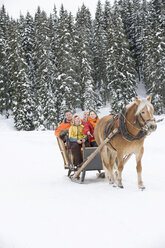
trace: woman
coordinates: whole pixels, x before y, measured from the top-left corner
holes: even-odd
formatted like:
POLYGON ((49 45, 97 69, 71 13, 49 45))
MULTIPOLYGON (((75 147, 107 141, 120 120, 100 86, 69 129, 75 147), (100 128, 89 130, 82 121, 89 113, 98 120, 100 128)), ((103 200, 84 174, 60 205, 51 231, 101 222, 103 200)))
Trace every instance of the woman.
POLYGON ((81 120, 82 125, 86 125, 84 124, 88 121, 89 111, 84 111, 83 114, 83 118, 81 120))
POLYGON ((70 128, 69 129, 69 138, 71 145, 72 153, 74 157, 74 165, 78 167, 80 167, 82 162, 83 162, 81 151, 81 148, 82 144, 86 142, 87 138, 87 137, 83 132, 83 125, 81 125, 81 120, 80 118, 76 113, 73 117, 72 124, 70 128))
POLYGON ((91 148, 92 147, 96 147, 98 146, 95 140, 94 135, 94 131, 95 127, 99 120, 99 119, 95 111, 94 110, 90 110, 89 113, 88 121, 85 123, 83 131, 85 135, 88 135, 91 148))

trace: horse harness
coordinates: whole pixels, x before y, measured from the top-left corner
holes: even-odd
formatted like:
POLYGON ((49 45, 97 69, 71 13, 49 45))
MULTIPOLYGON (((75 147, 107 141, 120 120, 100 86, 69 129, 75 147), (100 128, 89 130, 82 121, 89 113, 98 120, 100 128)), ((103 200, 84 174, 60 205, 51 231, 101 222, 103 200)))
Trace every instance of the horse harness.
POLYGON ((108 142, 115 151, 117 151, 110 141, 115 137, 118 135, 120 135, 126 140, 130 142, 132 141, 139 140, 146 136, 147 134, 147 130, 148 129, 144 128, 148 121, 151 121, 149 120, 145 121, 140 113, 140 115, 139 115, 142 120, 144 124, 144 126, 141 125, 139 121, 137 115, 134 123, 129 122, 126 118, 126 107, 123 107, 121 112, 119 114, 113 115, 113 118, 108 121, 105 127, 104 132, 104 139, 108 137, 108 136, 113 130, 117 120, 118 124, 118 128, 117 132, 114 133, 109 140, 109 142, 108 142), (135 127, 136 124, 138 124, 138 128, 139 132, 137 136, 134 136, 130 133, 129 132, 126 125, 126 121, 128 122, 135 127))

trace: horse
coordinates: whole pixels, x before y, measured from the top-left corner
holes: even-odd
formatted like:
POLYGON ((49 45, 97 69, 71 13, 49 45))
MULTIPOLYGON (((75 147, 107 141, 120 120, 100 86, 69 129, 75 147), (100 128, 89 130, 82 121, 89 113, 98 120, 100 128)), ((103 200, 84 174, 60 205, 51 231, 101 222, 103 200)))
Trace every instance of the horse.
POLYGON ((144 152, 144 148, 143 146, 145 138, 154 131, 156 130, 157 126, 153 115, 154 111, 153 105, 151 103, 151 96, 141 99, 134 98, 134 101, 123 107, 119 114, 106 116, 100 119, 98 123, 95 128, 94 134, 97 144, 99 145, 107 138, 109 134, 116 130, 107 143, 103 147, 100 152, 103 166, 106 176, 111 184, 118 187, 123 188, 122 179, 122 173, 125 163, 129 158, 133 154, 135 154, 136 160, 136 165, 138 184, 139 189, 145 189, 142 179, 142 169, 141 160, 144 152))

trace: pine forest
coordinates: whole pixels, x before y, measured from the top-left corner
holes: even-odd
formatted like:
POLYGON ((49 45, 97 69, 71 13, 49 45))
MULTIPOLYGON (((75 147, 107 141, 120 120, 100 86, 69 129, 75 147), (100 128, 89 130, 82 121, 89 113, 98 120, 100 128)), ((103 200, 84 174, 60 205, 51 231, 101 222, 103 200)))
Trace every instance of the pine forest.
POLYGON ((143 84, 148 95, 152 95, 152 100, 155 110, 155 114, 165 114, 165 0, 123 0, 115 1, 113 5, 107 0, 103 4, 99 0, 96 7, 95 17, 92 18, 90 11, 84 4, 79 8, 75 17, 62 6, 57 14, 56 5, 49 16, 39 6, 34 16, 27 12, 26 16, 20 15, 19 19, 15 20, 8 15, 4 5, 0 6, 0 114, 7 116, 13 115, 15 126, 18 130, 51 130, 63 120, 64 112, 67 108, 74 112, 78 109, 84 110, 93 109, 97 111, 103 106, 110 104, 113 112, 120 111, 122 104, 127 103, 137 96, 137 88, 139 84, 143 84))

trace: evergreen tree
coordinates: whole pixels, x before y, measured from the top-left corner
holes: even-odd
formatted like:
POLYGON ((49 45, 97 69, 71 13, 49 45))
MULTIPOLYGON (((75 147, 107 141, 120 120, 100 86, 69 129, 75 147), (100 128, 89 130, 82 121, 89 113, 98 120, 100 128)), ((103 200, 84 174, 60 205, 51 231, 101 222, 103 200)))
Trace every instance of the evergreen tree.
POLYGON ((9 114, 9 110, 11 106, 10 91, 10 84, 8 68, 8 60, 9 52, 8 54, 9 48, 8 40, 9 36, 8 28, 9 24, 9 18, 6 13, 5 7, 3 5, 2 8, 0 10, 0 113, 4 113, 8 118, 9 114))
POLYGON ((10 42, 10 53, 11 51, 10 58, 10 67, 9 67, 11 75, 11 80, 13 89, 12 100, 12 107, 14 118, 15 125, 18 130, 34 130, 33 119, 34 104, 31 91, 32 90, 31 85, 31 83, 28 78, 28 66, 26 62, 25 55, 25 54, 22 48, 22 41, 19 28, 19 27, 18 23, 17 25, 13 26, 14 27, 12 31, 12 39, 10 42))
POLYGON ((107 98, 107 88, 106 71, 106 67, 105 63, 106 59, 106 32, 105 28, 106 24, 104 24, 104 16, 100 0, 99 0, 97 6, 95 18, 94 23, 94 39, 93 43, 94 61, 94 78, 96 87, 98 91, 101 95, 101 98, 104 104, 106 104, 107 98))
POLYGON ((157 18, 155 6, 152 4, 149 9, 150 11, 150 20, 148 21, 148 25, 147 29, 145 33, 144 46, 143 61, 144 59, 144 79, 148 94, 152 94, 153 97, 152 100, 154 107, 155 111, 157 114, 161 114, 164 112, 165 106, 165 81, 164 77, 165 71, 164 67, 165 59, 165 54, 164 35, 164 31, 162 23, 159 18, 157 18))
POLYGON ((63 5, 61 7, 60 14, 58 30, 58 38, 57 36, 58 44, 58 52, 57 54, 58 62, 57 66, 58 70, 57 87, 56 96, 57 100, 56 105, 58 109, 59 116, 59 120, 63 119, 63 114, 66 109, 69 109, 74 110, 79 104, 79 99, 78 95, 79 89, 77 79, 77 61, 74 48, 74 27, 73 18, 71 14, 70 15, 64 10, 63 5))
POLYGON ((80 91, 81 109, 88 109, 90 108, 97 109, 100 103, 100 99, 95 91, 95 86, 93 78, 94 76, 93 56, 92 43, 93 37, 92 26, 91 15, 89 11, 85 6, 84 3, 81 8, 78 12, 76 18, 76 52, 78 61, 79 71, 79 77, 80 91))
POLYGON ((7 118, 12 109, 15 123, 18 130, 47 129, 51 129, 63 119, 63 114, 64 110, 69 108, 74 111, 77 108, 85 109, 94 108, 96 111, 100 105, 105 103, 110 100, 113 111, 118 111, 122 103, 130 101, 133 96, 136 96, 136 86, 138 81, 144 82, 148 94, 152 94, 152 101, 157 115, 165 112, 165 83, 164 79, 165 71, 165 45, 164 41, 165 33, 165 4, 164 0, 120 0, 114 3, 112 9, 108 0, 105 0, 104 11, 100 0, 98 0, 95 17, 96 18, 92 21, 89 9, 83 4, 77 13, 75 22, 71 13, 70 14, 61 6, 59 17, 57 15, 56 7, 54 7, 53 13, 48 18, 45 12, 38 8, 34 19, 28 12, 26 16, 21 15, 18 21, 9 18, 3 5, 0 10, 0 113, 5 114, 7 118))
POLYGON ((51 39, 50 38, 50 32, 48 20, 45 12, 40 10, 39 7, 35 16, 35 23, 34 27, 35 37, 34 58, 35 78, 34 83, 35 81, 34 87, 35 93, 34 91, 35 96, 36 112, 35 117, 36 117, 34 122, 37 129, 43 129, 48 127, 54 125, 54 121, 53 123, 48 123, 48 119, 50 114, 49 111, 51 111, 51 116, 53 110, 54 114, 54 120, 56 120, 55 106, 54 97, 50 102, 48 97, 53 95, 52 91, 52 86, 54 83, 55 78, 54 75, 55 71, 54 70, 54 66, 52 62, 52 54, 50 50, 51 39))
POLYGON ((136 96, 136 73, 134 60, 132 59, 127 38, 124 31, 124 28, 120 14, 117 4, 114 12, 114 19, 109 27, 108 34, 108 39, 109 41, 107 45, 107 50, 108 54, 107 61, 107 78, 109 83, 108 88, 109 86, 109 91, 111 95, 111 99, 112 109, 118 112, 124 102, 126 103, 132 99, 132 97, 136 96))
POLYGON ((34 84, 34 46, 35 42, 34 31, 34 23, 33 18, 28 11, 25 19, 20 21, 20 25, 22 40, 22 46, 24 50, 25 54, 26 62, 28 66, 28 77, 30 81, 34 84))
POLYGON ((142 65, 143 42, 143 32, 142 13, 142 9, 141 0, 122 0, 124 1, 120 1, 121 9, 121 14, 124 25, 124 26, 129 43, 131 52, 132 52, 134 60, 135 60, 137 73, 138 73, 138 77, 139 81, 142 81, 143 77, 142 72, 143 63, 142 65))
POLYGON ((58 53, 58 43, 57 39, 58 33, 58 25, 59 19, 57 15, 56 6, 54 6, 53 13, 54 14, 51 14, 49 19, 48 19, 50 34, 50 44, 51 56, 52 64, 54 72, 54 80, 52 86, 52 90, 54 95, 55 94, 57 86, 56 84, 57 84, 56 80, 57 76, 57 71, 58 57, 57 59, 58 53))
POLYGON ((104 19, 103 23, 104 29, 106 32, 107 34, 107 30, 112 20, 112 9, 109 1, 107 0, 105 2, 103 16, 104 19))

